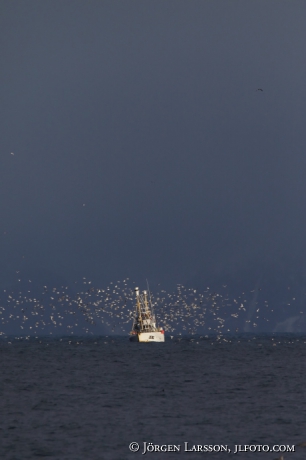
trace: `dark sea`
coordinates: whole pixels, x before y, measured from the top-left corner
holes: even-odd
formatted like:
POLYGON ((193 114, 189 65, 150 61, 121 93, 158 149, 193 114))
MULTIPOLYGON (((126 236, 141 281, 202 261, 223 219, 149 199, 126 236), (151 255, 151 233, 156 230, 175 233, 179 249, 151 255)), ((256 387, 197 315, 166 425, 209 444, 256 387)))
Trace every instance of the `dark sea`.
MULTIPOLYGON (((183 338, 166 336, 166 343, 130 343, 126 337, 60 338, 18 339, 10 338, 0 341, 1 376, 0 395, 0 460, 20 460, 42 458, 66 460, 180 459, 272 459, 281 458, 306 460, 306 447, 298 447, 299 443, 306 442, 306 336, 288 335, 258 336, 250 335, 222 338, 187 337, 183 338), (132 443, 139 443, 139 451, 133 453, 128 446, 132 443), (241 445, 242 451, 235 453, 235 445, 241 445), (143 454, 144 446, 153 451, 143 454), (262 447, 269 452, 259 451, 262 447), (204 448, 213 450, 205 453, 204 448)), ((130 448, 137 449, 137 445, 133 444, 130 448)))

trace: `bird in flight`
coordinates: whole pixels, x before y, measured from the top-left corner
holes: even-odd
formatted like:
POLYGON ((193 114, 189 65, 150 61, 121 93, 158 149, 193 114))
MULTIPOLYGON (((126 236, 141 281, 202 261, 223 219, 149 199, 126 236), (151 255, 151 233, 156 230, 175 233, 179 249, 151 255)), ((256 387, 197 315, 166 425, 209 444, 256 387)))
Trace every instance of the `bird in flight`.
POLYGON ((255 91, 262 91, 263 93, 263 89, 261 88, 259 88, 255 91))

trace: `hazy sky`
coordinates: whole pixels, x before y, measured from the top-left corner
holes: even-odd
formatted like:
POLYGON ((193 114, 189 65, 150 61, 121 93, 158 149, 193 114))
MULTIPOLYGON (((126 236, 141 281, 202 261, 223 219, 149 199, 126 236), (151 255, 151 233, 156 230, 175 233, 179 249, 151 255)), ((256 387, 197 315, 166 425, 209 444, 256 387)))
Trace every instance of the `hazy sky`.
POLYGON ((70 280, 83 275, 102 282, 130 276, 142 283, 146 277, 155 281, 181 282, 199 274, 231 270, 236 266, 260 265, 290 257, 305 258, 306 126, 305 105, 306 83, 306 2, 290 0, 222 1, 215 0, 87 1, 26 1, 2 0, 0 7, 1 175, 0 227, 1 285, 10 282, 16 270, 58 274, 70 280))

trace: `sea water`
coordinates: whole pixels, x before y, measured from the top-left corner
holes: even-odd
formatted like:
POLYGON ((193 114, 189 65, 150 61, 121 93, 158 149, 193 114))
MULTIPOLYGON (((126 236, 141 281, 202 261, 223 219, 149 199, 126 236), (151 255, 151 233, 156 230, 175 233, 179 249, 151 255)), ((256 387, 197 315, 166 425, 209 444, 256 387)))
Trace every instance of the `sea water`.
POLYGON ((202 337, 166 337, 166 343, 130 343, 126 337, 60 338, 17 339, 10 338, 0 341, 0 459, 20 460, 42 458, 66 460, 183 459, 274 459, 283 455, 285 459, 306 459, 306 449, 297 445, 306 441, 306 337, 287 334, 270 336, 202 337), (292 452, 276 452, 288 448, 292 452))

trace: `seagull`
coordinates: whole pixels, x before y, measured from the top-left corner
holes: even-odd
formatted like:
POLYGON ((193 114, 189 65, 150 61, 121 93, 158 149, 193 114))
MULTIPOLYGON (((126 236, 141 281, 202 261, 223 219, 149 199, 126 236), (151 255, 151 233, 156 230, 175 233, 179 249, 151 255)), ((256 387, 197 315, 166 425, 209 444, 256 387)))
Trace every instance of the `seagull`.
POLYGON ((14 156, 14 153, 13 152, 9 153, 14 156))

